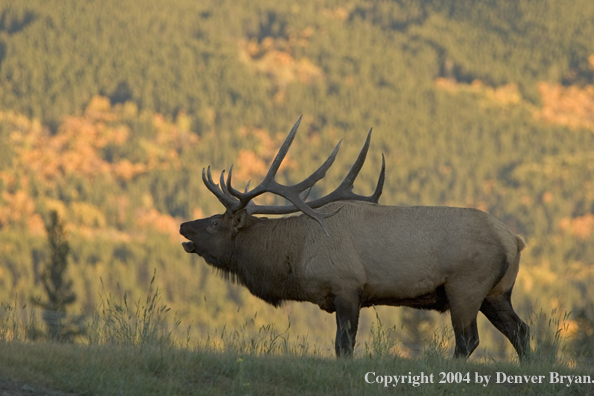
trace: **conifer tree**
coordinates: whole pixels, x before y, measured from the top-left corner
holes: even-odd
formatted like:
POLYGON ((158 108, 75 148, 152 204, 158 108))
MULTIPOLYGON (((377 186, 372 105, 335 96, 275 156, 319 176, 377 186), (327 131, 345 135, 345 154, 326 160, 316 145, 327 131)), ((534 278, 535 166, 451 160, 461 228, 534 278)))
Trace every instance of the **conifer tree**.
POLYGON ((47 301, 38 301, 35 303, 44 309, 43 318, 46 324, 48 338, 54 340, 63 341, 72 335, 73 331, 66 331, 63 321, 66 316, 66 307, 71 304, 76 300, 76 296, 72 289, 72 281, 67 279, 66 273, 68 262, 68 257, 70 250, 63 224, 58 217, 57 212, 51 211, 49 220, 45 224, 48 240, 49 260, 46 264, 41 275, 41 280, 47 297, 47 301))

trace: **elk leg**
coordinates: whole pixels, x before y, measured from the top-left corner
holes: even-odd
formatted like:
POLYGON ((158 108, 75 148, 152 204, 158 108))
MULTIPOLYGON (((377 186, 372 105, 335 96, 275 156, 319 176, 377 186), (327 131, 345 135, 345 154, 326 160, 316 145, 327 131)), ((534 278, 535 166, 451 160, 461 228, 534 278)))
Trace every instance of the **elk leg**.
POLYGON ((479 309, 479 303, 474 303, 478 299, 472 295, 459 293, 464 288, 456 288, 455 285, 446 285, 446 293, 450 307, 451 320, 455 336, 456 347, 455 347, 454 358, 465 358, 469 357, 479 344, 479 338, 477 326, 477 316, 479 309))
POLYGON ((476 317, 469 325, 464 328, 460 329, 459 326, 454 326, 455 338, 456 345, 455 347, 454 358, 465 358, 469 357, 479 344, 479 337, 478 333, 476 317))
POLYGON ((487 296, 482 303, 480 310, 498 330, 508 338, 518 354, 521 361, 523 361, 529 357, 530 353, 530 330, 528 325, 520 319, 513 309, 511 302, 511 295, 512 289, 510 288, 508 292, 496 297, 487 296))
POLYGON ((335 343, 335 349, 337 357, 351 357, 354 349, 358 324, 360 308, 359 298, 346 298, 337 296, 334 300, 334 303, 336 311, 336 317, 337 329, 335 343))

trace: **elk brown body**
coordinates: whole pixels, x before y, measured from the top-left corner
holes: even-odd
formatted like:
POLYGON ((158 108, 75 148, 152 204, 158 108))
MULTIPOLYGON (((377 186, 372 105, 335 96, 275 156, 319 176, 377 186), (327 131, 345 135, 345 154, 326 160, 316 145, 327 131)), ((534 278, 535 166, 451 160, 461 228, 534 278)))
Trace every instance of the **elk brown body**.
MULTIPOLYGON (((209 172, 206 184, 229 209, 223 214, 181 224, 180 233, 189 240, 182 244, 186 252, 199 254, 209 264, 225 273, 231 274, 254 295, 277 307, 286 300, 311 302, 330 313, 336 313, 337 329, 335 347, 337 356, 351 355, 354 348, 360 309, 374 305, 404 306, 450 312, 456 343, 454 357, 468 357, 478 345, 477 317, 479 310, 508 338, 522 359, 529 355, 529 328, 515 313, 511 304, 511 294, 518 270, 523 241, 493 216, 476 209, 447 207, 414 206, 410 207, 378 205, 377 201, 383 186, 384 167, 375 192, 371 197, 362 197, 351 193, 352 183, 363 163, 369 142, 369 134, 366 144, 332 202, 321 199, 306 204, 317 218, 309 214, 272 219, 253 216, 254 212, 263 213, 294 212, 305 200, 277 209, 250 204, 251 198, 231 188, 231 175, 216 189, 209 172), (234 206, 232 196, 243 203, 234 206)), ((287 194, 274 187, 266 190, 295 200, 295 194, 287 194)), ((292 139, 288 139, 279 153, 281 162, 292 139)), ((276 158, 268 176, 274 177, 276 158)), ((299 120, 290 133, 295 133, 299 120)))

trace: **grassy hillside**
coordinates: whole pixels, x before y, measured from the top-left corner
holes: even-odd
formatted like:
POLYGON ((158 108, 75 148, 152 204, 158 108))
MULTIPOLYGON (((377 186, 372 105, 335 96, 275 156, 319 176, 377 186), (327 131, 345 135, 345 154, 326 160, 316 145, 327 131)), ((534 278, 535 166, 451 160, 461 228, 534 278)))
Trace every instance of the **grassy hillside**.
MULTIPOLYGON (((390 347, 396 341, 392 332, 378 323, 373 328, 373 337, 355 359, 339 359, 324 357, 317 345, 295 340, 270 328, 261 329, 256 336, 248 329, 236 329, 207 340, 192 348, 166 331, 159 330, 167 315, 159 315, 160 308, 158 303, 139 329, 126 312, 97 313, 97 320, 89 328, 89 334, 94 334, 89 345, 39 342, 23 342, 27 335, 21 330, 32 325, 30 320, 12 316, 0 319, 0 390, 14 394, 43 395, 102 394, 137 395, 288 394, 325 395, 329 394, 364 395, 382 394, 390 389, 408 394, 436 395, 459 393, 503 395, 512 390, 519 394, 537 393, 544 395, 589 395, 592 385, 591 364, 586 361, 559 361, 551 350, 542 347, 545 339, 539 337, 533 359, 521 365, 511 359, 495 363, 491 359, 453 360, 447 355, 448 338, 437 336, 425 346, 419 358, 411 359, 392 354, 390 347), (6 338, 9 334, 13 338, 9 343, 6 338), (135 327, 142 332, 129 331, 135 327)), ((547 325, 532 328, 540 332, 552 334, 556 326, 547 325)), ((560 346, 562 341, 553 333, 553 344, 560 346)))
MULTIPOLYGON (((183 252, 177 232, 180 222, 220 212, 223 208, 200 182, 201 168, 210 164, 217 172, 233 164, 237 185, 262 178, 278 146, 298 116, 304 114, 299 133, 279 178, 294 183, 315 170, 342 136, 346 139, 334 166, 314 196, 333 190, 347 171, 369 127, 375 128, 369 157, 355 188, 364 194, 372 191, 383 152, 386 156, 386 183, 380 203, 394 205, 449 205, 481 208, 502 220, 527 241, 513 299, 520 316, 537 322, 541 311, 559 318, 572 312, 559 331, 575 340, 570 349, 579 355, 593 352, 594 162, 594 6, 591 1, 432 2, 303 1, 299 5, 269 1, 199 2, 180 0, 164 3, 150 0, 125 3, 104 1, 68 2, 31 0, 27 2, 9 1, 0 4, 0 301, 26 303, 45 295, 40 277, 49 258, 44 223, 53 209, 65 223, 71 248, 68 275, 77 298, 68 312, 88 316, 100 303, 99 293, 126 294, 131 302, 144 296, 155 268, 163 299, 187 327, 191 322, 195 340, 223 327, 253 323, 254 328, 273 323, 291 334, 329 342, 334 334, 334 318, 307 304, 288 304, 277 311, 254 298, 245 289, 218 279, 202 261, 183 252)), ((421 311, 377 309, 385 324, 396 327, 403 342, 395 349, 415 356, 437 328, 448 326, 449 317, 421 311)), ((509 344, 484 321, 480 322, 481 346, 494 356, 511 355, 509 344)), ((361 333, 364 341, 376 313, 365 309, 361 333)))
POLYGON ((313 357, 279 356, 239 356, 232 354, 210 353, 206 351, 134 349, 121 347, 97 347, 45 344, 11 344, 2 349, 8 357, 0 365, 0 390, 8 377, 35 395, 50 394, 64 395, 87 393, 105 395, 111 394, 128 395, 234 395, 255 394, 318 395, 336 394, 347 395, 377 395, 392 391, 414 395, 438 395, 459 393, 489 395, 507 395, 511 391, 517 394, 564 395, 590 395, 592 384, 575 383, 575 376, 592 378, 590 368, 570 369, 566 367, 537 364, 521 367, 507 363, 470 363, 427 357, 413 361, 405 359, 369 357, 341 362, 313 357), (404 376, 404 383, 395 384, 395 380, 385 386, 386 376, 404 376), (537 383, 525 382, 525 377, 536 379, 537 383), (550 382, 559 380, 564 375, 564 384, 550 382), (572 376, 573 383, 569 385, 566 376, 572 376), (484 376, 489 376, 489 383, 485 386, 484 376))

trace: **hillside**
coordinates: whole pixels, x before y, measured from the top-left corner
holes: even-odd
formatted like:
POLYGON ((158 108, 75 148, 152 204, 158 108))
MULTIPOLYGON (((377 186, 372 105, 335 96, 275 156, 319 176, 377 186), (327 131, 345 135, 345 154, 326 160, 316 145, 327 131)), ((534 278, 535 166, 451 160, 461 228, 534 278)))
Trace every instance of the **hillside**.
MULTIPOLYGON (((445 205, 475 207, 495 215, 527 241, 513 300, 521 317, 537 320, 538 312, 572 313, 564 329, 577 353, 593 350, 594 206, 594 6, 591 1, 447 1, 335 2, 303 1, 299 5, 269 1, 205 1, 139 2, 93 1, 69 3, 37 0, 0 3, 0 301, 28 301, 43 294, 39 272, 48 258, 43 221, 53 209, 65 221, 71 247, 69 274, 77 299, 70 312, 87 314, 98 306, 100 292, 128 293, 133 301, 144 296, 154 269, 166 303, 200 337, 226 325, 231 328, 250 322, 255 328, 272 322, 293 334, 331 341, 335 319, 307 304, 288 304, 278 311, 253 298, 245 289, 219 279, 202 261, 183 252, 177 232, 180 222, 221 212, 223 208, 201 183, 201 170, 210 164, 217 173, 233 164, 237 185, 260 180, 291 125, 303 113, 301 128, 279 178, 288 182, 301 180, 323 161, 339 138, 345 139, 335 164, 315 195, 330 191, 343 179, 370 126, 374 131, 369 157, 354 189, 370 194, 384 152, 387 169, 382 205, 445 205)), ((449 317, 425 312, 391 308, 378 310, 384 322, 402 329, 401 353, 415 354, 436 328, 448 324, 449 317)), ((483 320, 480 344, 494 354, 511 353, 507 342, 483 320)), ((364 334, 375 314, 368 309, 362 322, 364 334)))

